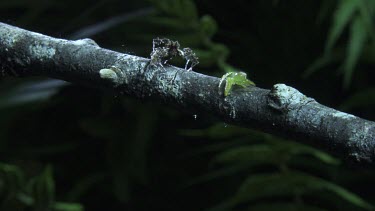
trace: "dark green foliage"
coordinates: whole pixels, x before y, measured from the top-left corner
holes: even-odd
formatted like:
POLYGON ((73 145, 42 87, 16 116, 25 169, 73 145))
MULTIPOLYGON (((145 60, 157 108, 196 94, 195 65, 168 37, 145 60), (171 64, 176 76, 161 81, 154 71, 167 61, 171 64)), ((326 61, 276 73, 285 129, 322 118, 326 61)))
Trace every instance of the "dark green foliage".
MULTIPOLYGON (((329 32, 327 42, 325 48, 325 53, 323 57, 319 59, 307 70, 306 75, 310 74, 314 71, 331 62, 334 53, 332 52, 334 45, 338 42, 340 37, 344 34, 344 29, 350 27, 348 43, 346 51, 345 61, 342 65, 342 69, 344 77, 343 85, 347 88, 351 81, 353 73, 358 61, 362 57, 366 57, 363 53, 366 45, 370 46, 374 46, 374 33, 375 3, 371 0, 360 0, 356 1, 346 0, 339 0, 333 16, 333 20, 332 27, 329 32)), ((328 1, 323 4, 331 4, 328 1)), ((338 50, 342 51, 343 49, 338 50)))
MULTIPOLYGON (((62 211, 97 210, 370 210, 375 202, 374 180, 375 172, 371 166, 355 168, 327 153, 301 143, 305 140, 287 140, 262 133, 217 122, 214 118, 205 114, 184 113, 165 106, 119 97, 97 90, 53 80, 36 78, 14 79, 0 78, 0 210, 57 210, 62 211)), ((374 17, 374 1, 367 0, 309 1, 237 1, 225 2, 209 0, 199 1, 186 0, 110 1, 47 1, 17 1, 0 1, 1 21, 61 38, 68 38, 86 26, 96 27, 105 20, 124 15, 130 15, 106 30, 92 33, 92 37, 100 46, 146 57, 150 56, 153 38, 164 37, 179 41, 182 46, 190 47, 197 53, 200 63, 194 70, 221 77, 226 72, 243 71, 261 87, 269 88, 273 84, 280 82, 292 85, 324 104, 337 107, 369 119, 374 119, 374 86, 372 74, 375 62, 373 23, 374 17), (339 70, 343 75, 343 80, 336 80, 339 70), (310 75, 305 80, 300 77, 307 68, 305 75, 310 75), (310 74, 319 69, 326 70, 310 74)), ((176 59, 172 64, 183 66, 184 61, 176 59)))
MULTIPOLYGON (((337 195, 341 198, 363 209, 371 209, 371 206, 358 197, 334 184, 318 178, 298 172, 286 172, 288 173, 262 174, 252 175, 247 178, 234 196, 222 204, 226 205, 224 210, 232 209, 237 205, 243 203, 249 203, 264 198, 268 198, 272 201, 269 202, 270 205, 277 197, 292 197, 290 198, 302 197, 310 192, 315 194, 319 191, 323 191, 325 190, 337 195)), ((299 204, 298 206, 303 209, 304 206, 309 207, 312 205, 304 205, 296 200, 294 204, 299 204)), ((277 203, 275 207, 273 208, 277 208, 277 203)))
POLYGON ((0 163, 0 184, 1 190, 0 194, 1 202, 0 206, 1 210, 31 210, 42 211, 46 210, 63 211, 80 211, 84 209, 81 205, 73 203, 64 203, 55 201, 55 186, 52 171, 52 167, 50 166, 45 167, 40 174, 27 178, 20 168, 14 165, 0 163))
MULTIPOLYGON (((195 185, 214 180, 220 180, 225 181, 225 177, 233 177, 244 181, 239 184, 236 193, 218 205, 213 207, 212 210, 240 210, 245 204, 253 207, 262 201, 267 201, 270 209, 277 209, 277 206, 282 202, 289 205, 294 204, 294 209, 306 207, 306 209, 316 207, 313 209, 332 209, 349 210, 356 209, 371 210, 372 206, 359 197, 328 180, 312 174, 314 171, 328 173, 324 177, 332 177, 335 172, 339 170, 340 161, 335 158, 323 152, 308 146, 270 136, 265 134, 252 132, 248 130, 247 135, 240 138, 233 139, 226 137, 232 142, 232 146, 218 147, 211 146, 211 152, 219 151, 213 160, 213 163, 218 169, 197 179, 188 185, 195 185), (327 204, 324 197, 319 197, 322 192, 333 198, 338 202, 345 204, 346 208, 336 203, 331 203, 327 204), (310 198, 314 198, 314 203, 309 202, 310 198), (310 165, 315 162, 315 167, 310 165), (303 162, 299 162, 302 158, 303 162)), ((226 128, 222 126, 221 131, 234 135, 236 134, 230 131, 236 131, 236 127, 226 128)), ((210 129, 200 131, 201 136, 210 136, 210 129)))

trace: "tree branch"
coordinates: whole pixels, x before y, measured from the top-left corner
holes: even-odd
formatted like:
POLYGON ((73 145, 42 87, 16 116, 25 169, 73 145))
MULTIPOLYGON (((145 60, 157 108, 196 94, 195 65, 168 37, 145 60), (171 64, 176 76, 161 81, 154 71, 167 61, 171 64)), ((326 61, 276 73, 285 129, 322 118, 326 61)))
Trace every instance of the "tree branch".
POLYGON ((331 151, 342 157, 362 161, 373 162, 375 157, 375 123, 349 114, 338 111, 320 104, 313 99, 307 97, 294 88, 281 84, 277 84, 270 90, 253 87, 235 89, 229 96, 224 97, 223 90, 219 90, 219 78, 209 76, 168 65, 161 67, 156 67, 149 65, 149 59, 112 51, 99 47, 94 41, 87 39, 72 41, 54 38, 0 23, 0 52, 1 72, 5 75, 28 76, 37 75, 46 76, 113 90, 119 93, 142 99, 149 99, 193 111, 210 113, 226 122, 246 127, 258 129, 274 134, 285 136, 291 138, 301 138, 309 143, 331 151))

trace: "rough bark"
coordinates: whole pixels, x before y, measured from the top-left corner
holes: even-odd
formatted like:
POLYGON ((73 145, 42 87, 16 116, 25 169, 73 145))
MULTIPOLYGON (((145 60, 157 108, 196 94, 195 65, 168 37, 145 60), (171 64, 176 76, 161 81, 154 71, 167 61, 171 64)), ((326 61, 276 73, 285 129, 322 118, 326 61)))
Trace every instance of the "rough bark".
POLYGON ((0 53, 1 71, 3 75, 29 76, 36 75, 46 76, 61 79, 72 82, 81 83, 100 88, 111 89, 118 93, 142 99, 148 99, 157 101, 183 109, 193 110, 199 112, 207 112, 219 118, 228 123, 256 129, 291 138, 299 138, 307 143, 327 149, 342 157, 362 161, 373 162, 375 157, 375 123, 343 112, 338 111, 320 104, 313 99, 307 97, 294 88, 281 84, 277 84, 270 90, 253 87, 234 89, 229 96, 224 97, 223 91, 218 88, 220 78, 209 76, 168 65, 160 66, 149 65, 149 59, 117 52, 99 47, 93 40, 87 39, 72 41, 54 38, 5 24, 0 23, 0 53))

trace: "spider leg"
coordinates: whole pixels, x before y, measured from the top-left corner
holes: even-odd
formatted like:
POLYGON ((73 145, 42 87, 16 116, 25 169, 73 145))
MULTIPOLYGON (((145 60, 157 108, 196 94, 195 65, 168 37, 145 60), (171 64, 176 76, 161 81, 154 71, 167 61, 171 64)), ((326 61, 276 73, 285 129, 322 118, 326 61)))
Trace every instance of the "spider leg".
POLYGON ((158 64, 160 67, 161 68, 165 71, 166 71, 166 70, 163 65, 162 63, 158 63, 158 64))
POLYGON ((184 51, 183 51, 179 49, 177 49, 178 53, 178 55, 185 58, 185 54, 184 51))
POLYGON ((190 61, 191 60, 187 60, 186 64, 185 65, 185 70, 189 71, 191 69, 190 67, 189 70, 187 68, 190 61))

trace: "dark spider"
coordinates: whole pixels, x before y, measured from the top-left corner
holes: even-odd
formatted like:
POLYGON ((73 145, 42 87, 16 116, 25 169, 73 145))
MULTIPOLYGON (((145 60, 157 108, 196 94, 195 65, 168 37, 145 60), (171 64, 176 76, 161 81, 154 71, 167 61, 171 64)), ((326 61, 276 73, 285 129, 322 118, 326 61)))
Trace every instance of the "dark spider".
POLYGON ((185 48, 182 50, 183 54, 184 55, 182 55, 186 61, 187 61, 185 66, 185 70, 189 71, 190 70, 199 63, 198 58, 194 52, 189 48, 185 48), (187 69, 189 62, 191 62, 191 65, 189 69, 187 69))
POLYGON ((159 65, 166 64, 166 62, 176 56, 180 55, 180 45, 177 41, 173 41, 169 39, 165 38, 155 38, 157 39, 153 39, 153 50, 150 55, 151 57, 151 64, 155 66, 159 65))
POLYGON ((185 70, 190 71, 193 67, 199 63, 198 58, 193 51, 189 48, 185 48, 182 50, 180 49, 180 45, 178 41, 173 41, 167 38, 156 38, 154 39, 153 40, 153 50, 150 55, 151 57, 150 64, 154 66, 159 66, 163 67, 163 64, 165 64, 171 59, 174 57, 179 56, 183 57, 187 62, 185 66, 185 70), (191 65, 189 69, 187 69, 189 62, 191 62, 191 65))

